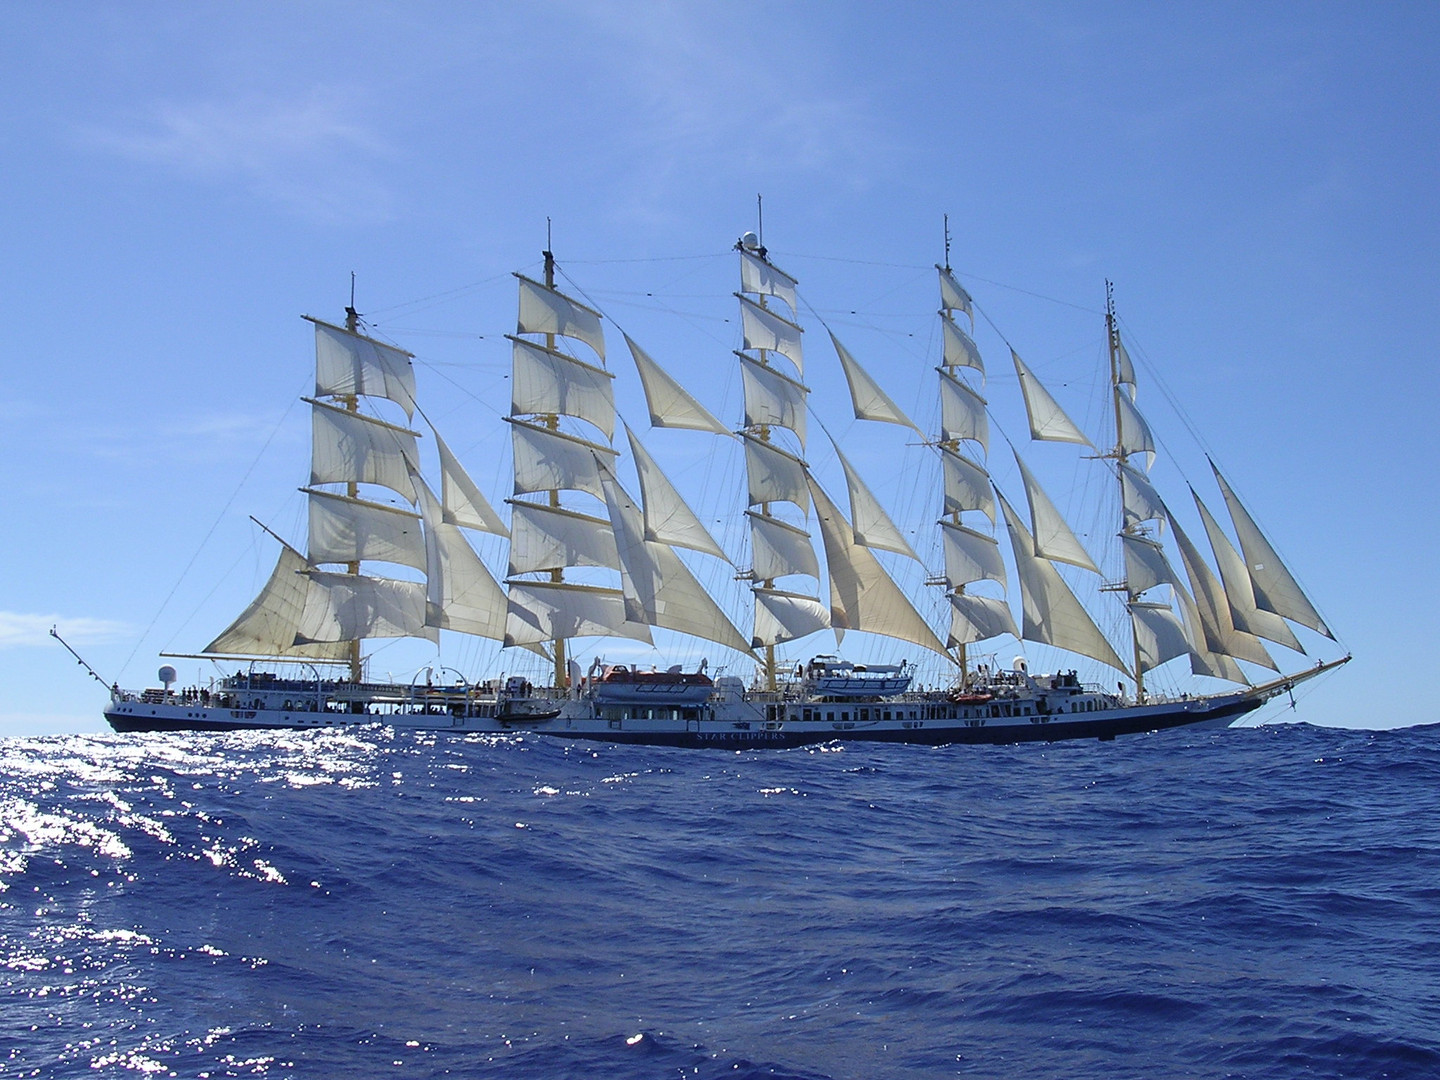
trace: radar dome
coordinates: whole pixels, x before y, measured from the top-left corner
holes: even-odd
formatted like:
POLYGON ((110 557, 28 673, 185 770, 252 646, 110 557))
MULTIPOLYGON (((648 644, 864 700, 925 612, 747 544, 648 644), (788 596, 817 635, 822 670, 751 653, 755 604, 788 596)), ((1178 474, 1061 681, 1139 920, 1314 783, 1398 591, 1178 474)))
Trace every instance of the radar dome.
POLYGON ((756 233, 752 231, 747 231, 742 235, 741 240, 742 246, 749 250, 753 250, 759 248, 759 239, 756 233))
POLYGON ((165 665, 159 668, 158 675, 159 679, 167 688, 177 680, 177 671, 172 665, 165 665))

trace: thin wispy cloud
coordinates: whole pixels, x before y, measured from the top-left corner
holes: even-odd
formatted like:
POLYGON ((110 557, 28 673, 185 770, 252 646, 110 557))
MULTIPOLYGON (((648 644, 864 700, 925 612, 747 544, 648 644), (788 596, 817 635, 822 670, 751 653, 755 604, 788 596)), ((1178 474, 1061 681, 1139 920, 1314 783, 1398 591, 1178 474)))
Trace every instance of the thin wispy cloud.
POLYGON ((150 425, 140 428, 100 418, 82 429, 65 431, 63 436, 64 450, 77 456, 106 461, 151 463, 181 457, 190 462, 222 462, 248 458, 272 441, 292 441, 301 428, 287 429, 283 419, 275 416, 235 412, 200 414, 158 418, 150 425))
POLYGON ((780 34, 785 46, 779 48, 727 13, 673 4, 647 8, 641 14, 628 5, 582 4, 572 5, 608 41, 606 80, 632 120, 623 135, 652 186, 692 182, 697 175, 713 175, 716 170, 760 176, 768 174, 817 174, 863 187, 881 178, 904 152, 886 132, 858 80, 840 78, 822 39, 811 38, 799 49, 794 38, 780 34))
POLYGON ((88 127, 80 135, 91 145, 134 161, 171 169, 190 178, 240 184, 256 196, 278 202, 308 217, 384 220, 394 215, 396 198, 380 174, 380 163, 394 156, 392 149, 371 127, 356 118, 362 106, 356 95, 331 87, 321 87, 297 97, 274 99, 254 97, 160 104, 147 114, 106 128, 88 127))
POLYGON ((49 632, 52 627, 73 646, 114 643, 134 636, 134 628, 125 622, 87 617, 70 617, 51 614, 34 614, 0 611, 0 649, 27 647, 53 644, 49 632))

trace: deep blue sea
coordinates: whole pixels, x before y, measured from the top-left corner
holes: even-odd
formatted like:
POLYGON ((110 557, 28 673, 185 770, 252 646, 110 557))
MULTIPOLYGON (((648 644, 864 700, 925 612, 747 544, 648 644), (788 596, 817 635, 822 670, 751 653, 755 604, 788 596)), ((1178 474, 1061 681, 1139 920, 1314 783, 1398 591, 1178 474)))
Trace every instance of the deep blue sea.
POLYGON ((0 739, 0 1076, 672 1078, 885 1078, 1440 1077, 1440 726, 1379 733, 1280 726, 1015 747, 856 746, 732 753, 390 732, 48 737, 0 739))

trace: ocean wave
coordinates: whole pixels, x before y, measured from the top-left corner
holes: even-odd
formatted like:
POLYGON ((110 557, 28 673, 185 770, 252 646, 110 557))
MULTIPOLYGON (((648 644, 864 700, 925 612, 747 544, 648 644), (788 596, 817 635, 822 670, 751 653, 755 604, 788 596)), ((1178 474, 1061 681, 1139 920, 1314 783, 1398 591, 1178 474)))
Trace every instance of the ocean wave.
POLYGON ((880 1076, 1145 1077, 1434 1076, 1440 1069, 1440 979, 1428 954, 1440 897, 1440 825, 1431 809, 1440 767, 1433 731, 1343 732, 1288 726, 1051 746, 944 748, 849 746, 725 754, 387 730, 11 739, 0 742, 0 1022, 14 1075, 406 1076, 867 1078, 880 1076))

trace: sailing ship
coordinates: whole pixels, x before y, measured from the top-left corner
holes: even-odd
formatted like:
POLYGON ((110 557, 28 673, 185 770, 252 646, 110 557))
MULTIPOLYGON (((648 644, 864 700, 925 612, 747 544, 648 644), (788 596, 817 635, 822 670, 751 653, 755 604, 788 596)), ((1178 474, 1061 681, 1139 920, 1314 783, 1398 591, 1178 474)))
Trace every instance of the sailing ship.
POLYGON ((949 232, 938 276, 938 432, 923 432, 834 334, 828 333, 858 420, 910 430, 937 460, 940 565, 929 568, 809 405, 797 280, 774 264, 755 232, 735 244, 740 267, 738 364, 744 404, 739 426, 724 424, 627 333, 622 336, 643 389, 652 428, 686 429, 743 458, 748 559, 733 561, 617 409, 601 310, 556 288, 556 260, 547 250, 540 281, 517 273, 518 313, 511 349, 510 438, 514 471, 506 522, 419 408, 411 354, 366 332, 352 303, 343 326, 312 318, 317 352, 305 549, 281 540, 276 567, 253 603, 198 654, 233 669, 204 687, 174 688, 175 668, 161 668, 162 687, 133 692, 114 687, 104 716, 117 731, 330 727, 379 722, 400 727, 705 747, 785 747, 842 739, 943 744, 1098 738, 1196 724, 1226 725, 1350 657, 1317 662, 1283 675, 1260 639, 1304 655, 1295 625, 1332 643, 1331 631, 1217 468, 1213 473, 1239 543, 1238 550, 1198 493, 1193 497, 1216 562, 1213 571, 1148 478, 1157 445, 1137 404, 1136 376, 1107 287, 1106 334, 1113 441, 1099 448, 1011 348, 1032 441, 1069 443, 1112 476, 1124 575, 1109 581, 1016 450, 1025 516, 989 472, 991 426, 972 298, 949 265, 949 232), (525 668, 524 652, 545 658, 545 678, 511 674, 445 684, 367 680, 362 641, 444 633, 491 639, 525 668), (717 645, 730 658, 715 673, 594 661, 583 675, 574 642, 652 642, 655 629, 717 645), (918 687, 913 663, 863 663, 816 651, 815 636, 855 632, 924 650, 949 674, 918 687), (1023 657, 1006 666, 993 659, 1006 642, 1043 644, 1099 663, 1122 677, 1115 692, 1081 680, 1075 669, 1032 675, 1023 657), (1092 575, 1094 597, 1123 605, 1129 640, 1118 650, 1058 567, 1092 575), (877 554, 904 562, 945 597, 944 638, 877 554), (748 635, 691 566, 705 562, 747 587, 748 635), (845 478, 848 518, 806 461, 819 425, 845 478), (1209 692, 1156 692, 1146 675, 1180 666, 1233 687, 1209 692), (506 574, 494 575, 466 536, 485 532, 507 543, 506 574), (432 438, 439 485, 426 480, 417 415, 432 438), (638 497, 622 485, 617 420, 637 479, 638 497), (409 577, 361 572, 370 562, 408 568, 409 577), (1160 538, 1168 531, 1185 572, 1177 572, 1160 538), (997 534, 1002 524, 1010 542, 1008 567, 997 534), (1257 684, 1242 665, 1275 673, 1257 684), (1009 596, 1018 583, 1019 621, 1009 596))

